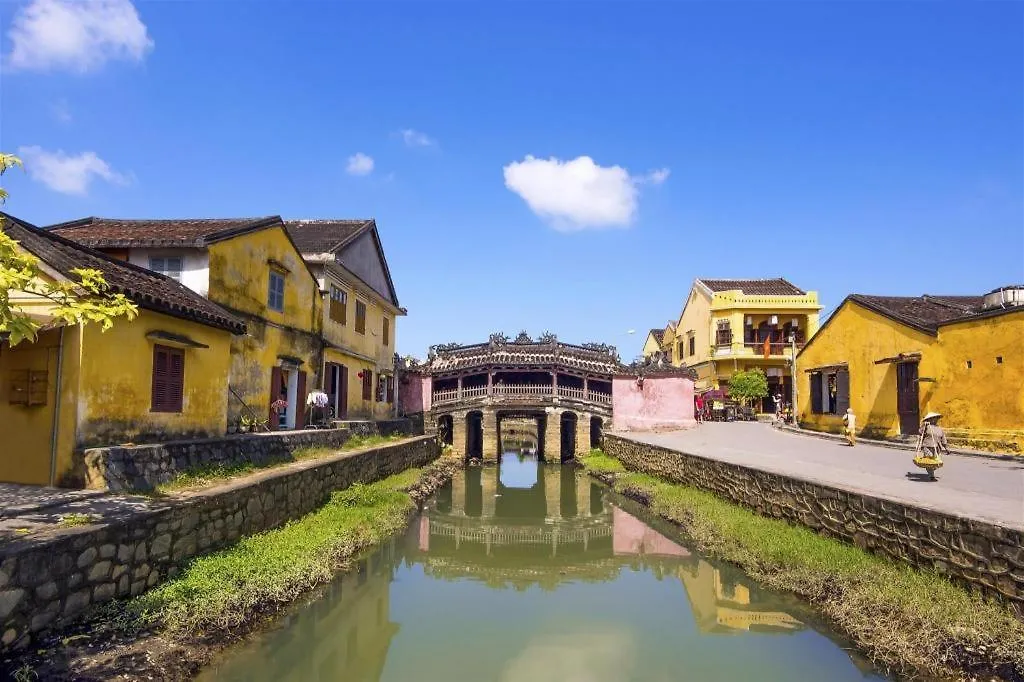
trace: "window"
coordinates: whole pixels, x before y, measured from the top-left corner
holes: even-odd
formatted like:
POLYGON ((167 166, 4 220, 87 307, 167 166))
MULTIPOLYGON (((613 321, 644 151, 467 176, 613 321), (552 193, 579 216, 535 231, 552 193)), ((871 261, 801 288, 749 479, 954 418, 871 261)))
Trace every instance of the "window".
POLYGON ((695 337, 693 333, 690 333, 688 340, 688 355, 691 356, 695 355, 695 337))
POLYGON ((329 318, 343 325, 347 324, 347 292, 331 284, 330 289, 329 318))
POLYGON ((181 281, 182 267, 182 259, 179 257, 157 257, 149 259, 149 269, 162 274, 179 282, 181 281))
POLYGON ((732 333, 729 321, 719 321, 717 325, 716 336, 716 345, 721 346, 727 346, 732 344, 732 333))
POLYGON ((390 321, 387 317, 383 317, 382 326, 383 345, 388 347, 390 336, 390 321))
POLYGON ((284 275, 271 269, 269 279, 268 308, 279 312, 284 310, 284 292, 285 282, 284 275))
POLYGON ((384 375, 378 375, 375 400, 378 402, 384 402, 387 394, 387 379, 389 378, 384 375))
POLYGON ((386 397, 386 402, 390 403, 394 403, 394 393, 395 381, 394 376, 387 376, 386 397))
POLYGON ((366 305, 361 301, 356 300, 356 310, 355 331, 358 333, 365 334, 366 328, 366 305))
POLYGON ((155 345, 152 376, 152 401, 151 412, 182 412, 184 373, 184 354, 183 350, 159 345, 155 345))
POLYGON ((361 372, 362 376, 362 399, 365 401, 372 400, 373 374, 372 370, 365 369, 361 372))

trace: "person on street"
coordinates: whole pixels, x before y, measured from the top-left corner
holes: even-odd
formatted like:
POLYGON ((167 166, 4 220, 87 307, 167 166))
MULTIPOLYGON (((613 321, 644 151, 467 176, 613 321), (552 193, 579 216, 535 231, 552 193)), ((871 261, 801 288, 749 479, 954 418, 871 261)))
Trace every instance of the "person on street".
POLYGON ((852 408, 848 408, 843 417, 844 431, 846 439, 850 447, 854 447, 856 443, 855 428, 856 430, 856 418, 852 408))
POLYGON ((930 480, 937 480, 934 474, 935 470, 942 466, 941 454, 949 454, 949 447, 944 430, 937 423, 941 415, 931 411, 923 418, 918 442, 918 446, 914 461, 916 465, 927 470, 930 480))
POLYGON ((694 400, 695 400, 695 417, 698 424, 702 423, 704 414, 704 400, 701 395, 697 395, 694 400))

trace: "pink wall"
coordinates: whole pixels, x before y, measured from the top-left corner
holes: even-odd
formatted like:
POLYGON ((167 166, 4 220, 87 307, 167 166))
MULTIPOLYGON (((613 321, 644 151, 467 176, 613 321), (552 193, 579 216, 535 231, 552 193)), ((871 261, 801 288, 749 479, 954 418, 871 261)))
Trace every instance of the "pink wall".
POLYGON ((644 431, 682 429, 694 425, 694 385, 690 378, 679 375, 645 376, 642 389, 637 386, 635 377, 614 377, 612 391, 613 429, 621 431, 644 431))
POLYGON ((691 555, 689 551, 651 528, 635 517, 616 507, 613 510, 613 554, 618 555, 634 555, 639 554, 646 555, 686 557, 691 555))
POLYGON ((417 374, 403 374, 399 381, 398 394, 400 413, 405 415, 431 410, 432 386, 431 377, 417 374))

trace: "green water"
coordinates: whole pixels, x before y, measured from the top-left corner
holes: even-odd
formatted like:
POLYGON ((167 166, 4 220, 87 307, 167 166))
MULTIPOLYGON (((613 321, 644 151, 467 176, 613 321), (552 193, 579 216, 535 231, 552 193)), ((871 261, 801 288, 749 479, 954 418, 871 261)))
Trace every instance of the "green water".
POLYGON ((546 466, 529 457, 506 454, 498 468, 470 468, 435 496, 405 535, 388 542, 305 604, 299 605, 271 630, 230 651, 204 671, 201 680, 212 681, 567 682, 789 680, 882 680, 868 665, 848 653, 849 646, 817 624, 814 614, 792 598, 762 589, 739 570, 708 561, 692 550, 672 531, 639 508, 567 467, 546 466))

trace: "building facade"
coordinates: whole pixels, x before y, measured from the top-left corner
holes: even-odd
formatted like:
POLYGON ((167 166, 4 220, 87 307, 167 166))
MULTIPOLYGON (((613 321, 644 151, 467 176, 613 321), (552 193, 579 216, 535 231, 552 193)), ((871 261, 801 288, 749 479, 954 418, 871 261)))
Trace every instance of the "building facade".
POLYGON ((232 343, 247 331, 243 321, 172 279, 103 255, 9 216, 4 216, 2 229, 25 251, 39 259, 43 281, 75 280, 74 268, 97 269, 112 288, 137 304, 140 314, 132 321, 120 317, 105 333, 98 324, 66 325, 51 317, 52 302, 38 296, 13 291, 12 303, 43 324, 36 340, 11 346, 0 334, 0 433, 4 433, 4 456, 0 458, 0 481, 36 484, 80 485, 74 452, 95 445, 224 435, 227 421, 224 389, 230 373, 232 343))
POLYGON ((650 330, 645 340, 642 350, 642 358, 651 358, 654 354, 662 352, 663 348, 663 342, 665 334, 665 329, 657 328, 650 330))
POLYGON ((916 436, 922 416, 931 410, 943 414, 942 424, 952 443, 971 448, 1018 453, 1024 450, 1024 345, 1024 285, 998 289, 985 296, 930 296, 908 297, 849 295, 798 357, 798 413, 802 427, 839 433, 846 408, 852 408, 857 418, 858 431, 866 437, 891 438, 916 436))
POLYGON ((731 375, 739 372, 760 367, 768 377, 769 397, 762 401, 761 410, 768 413, 775 408, 771 396, 779 392, 788 400, 791 395, 793 347, 802 348, 818 329, 820 308, 816 291, 803 291, 783 278, 738 280, 698 279, 694 281, 675 328, 670 349, 667 331, 665 337, 666 350, 670 350, 673 364, 687 366, 696 371, 696 391, 700 393, 718 389, 727 391, 731 375))
POLYGON ((322 297, 323 369, 323 388, 329 399, 332 412, 338 419, 357 418, 383 419, 394 416, 396 400, 395 357, 396 320, 407 312, 400 306, 376 225, 375 220, 302 220, 287 222, 288 230, 318 282, 322 297))
MULTIPOLYGON (((211 219, 127 220, 104 218, 88 218, 52 226, 52 232, 125 261, 161 273, 219 305, 244 322, 248 332, 231 340, 231 367, 226 387, 227 421, 236 427, 244 418, 267 421, 269 428, 298 429, 307 423, 305 399, 308 391, 319 385, 322 360, 322 304, 319 285, 278 216, 258 218, 211 219)), ((224 392, 225 382, 219 382, 216 388, 224 392)))

